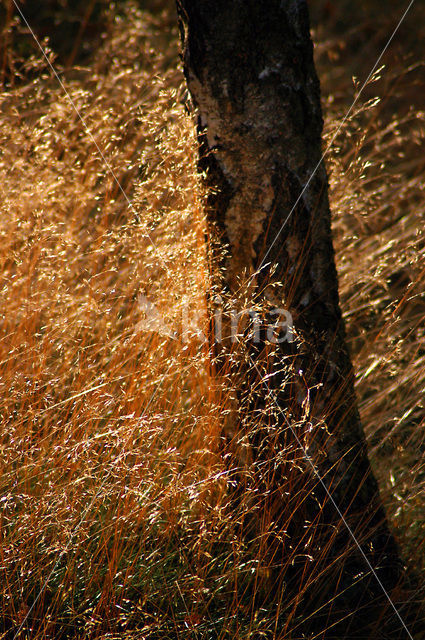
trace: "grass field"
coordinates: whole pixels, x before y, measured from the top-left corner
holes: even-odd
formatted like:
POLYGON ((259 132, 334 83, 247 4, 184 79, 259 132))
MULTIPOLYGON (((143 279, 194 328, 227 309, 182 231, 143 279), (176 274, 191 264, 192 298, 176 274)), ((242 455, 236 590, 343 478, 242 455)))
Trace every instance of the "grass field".
MULTIPOLYGON (((75 28, 63 31, 57 55, 49 48, 49 58, 60 74, 61 87, 8 0, 3 5, 2 87, 0 126, 0 317, 1 450, 0 637, 39 640, 55 638, 240 639, 272 637, 283 603, 257 610, 251 596, 262 581, 261 545, 251 548, 239 534, 238 514, 230 514, 225 491, 231 475, 220 455, 220 425, 227 408, 226 391, 213 379, 208 349, 200 333, 206 322, 205 293, 209 283, 201 189, 196 171, 197 146, 192 122, 183 108, 185 90, 180 67, 175 16, 166 2, 134 3, 83 3, 75 28), (153 331, 148 319, 155 313, 163 319, 162 329, 153 331)), ((378 3, 315 2, 312 11, 318 71, 322 82, 326 143, 339 131, 327 157, 341 297, 357 379, 357 392, 371 460, 391 524, 406 563, 422 575, 425 568, 425 469, 424 456, 425 316, 424 71, 417 56, 425 25, 423 8, 415 6, 376 73, 346 121, 345 114, 403 11, 394 1, 382 17, 378 3)), ((56 4, 47 5, 39 37, 52 37, 56 4)), ((42 21, 25 3, 37 29, 42 21)))

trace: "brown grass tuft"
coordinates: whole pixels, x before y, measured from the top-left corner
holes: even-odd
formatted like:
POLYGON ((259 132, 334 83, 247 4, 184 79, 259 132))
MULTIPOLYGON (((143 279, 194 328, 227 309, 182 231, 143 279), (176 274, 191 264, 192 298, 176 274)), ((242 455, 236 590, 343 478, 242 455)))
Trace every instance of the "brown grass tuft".
MULTIPOLYGON (((177 36, 172 17, 162 8, 153 15, 139 10, 134 3, 124 3, 107 13, 107 36, 84 67, 73 67, 60 77, 88 128, 90 135, 43 59, 34 53, 27 63, 27 76, 5 86, 1 99, 0 141, 1 331, 0 339, 1 451, 0 633, 5 637, 44 640, 50 638, 272 638, 281 612, 295 603, 276 602, 267 610, 255 608, 255 594, 267 580, 268 567, 262 555, 262 540, 250 545, 238 535, 241 513, 255 509, 256 487, 247 480, 252 493, 232 519, 229 515, 225 495, 232 471, 218 454, 219 427, 229 406, 227 394, 211 376, 211 362, 200 332, 206 328, 205 293, 209 285, 200 187, 196 173, 196 143, 192 124, 182 107, 182 75, 176 70, 177 36), (99 154, 99 148, 114 171, 125 197, 99 154)), ((415 110, 389 118, 387 107, 365 102, 342 127, 328 160, 342 302, 358 379, 357 388, 372 459, 391 520, 407 561, 424 569, 424 445, 423 427, 425 279, 423 221, 423 114, 415 110)), ((345 105, 342 100, 327 100, 327 140, 340 124, 345 105)), ((319 56, 325 83, 338 95, 338 65, 328 68, 319 56)), ((20 52, 9 47, 9 68, 20 52)))

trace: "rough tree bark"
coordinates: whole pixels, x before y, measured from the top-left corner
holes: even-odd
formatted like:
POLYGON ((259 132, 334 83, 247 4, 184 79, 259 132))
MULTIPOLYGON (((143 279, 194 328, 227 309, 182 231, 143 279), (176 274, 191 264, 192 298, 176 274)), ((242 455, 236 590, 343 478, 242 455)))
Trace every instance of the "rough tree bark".
MULTIPOLYGON (((239 422, 224 427, 229 440, 246 444, 238 462, 247 461, 246 442, 251 446, 251 458, 269 462, 274 469, 261 477, 267 496, 260 508, 269 510, 268 532, 284 529, 291 542, 283 543, 279 535, 267 537, 275 564, 274 584, 286 589, 287 597, 298 590, 304 619, 316 612, 305 628, 328 638, 387 637, 378 622, 385 606, 395 638, 409 637, 384 595, 383 586, 390 596, 403 579, 403 568, 394 538, 389 531, 376 483, 371 471, 354 391, 353 375, 338 298, 338 287, 331 233, 326 171, 321 158, 322 119, 319 84, 314 67, 306 3, 302 0, 177 0, 183 48, 184 73, 197 114, 200 151, 199 166, 210 189, 206 213, 213 234, 220 239, 221 281, 222 290, 235 300, 243 289, 245 300, 287 309, 293 316, 295 341, 271 346, 263 334, 261 343, 248 348, 247 364, 238 378, 239 422), (297 503, 282 489, 289 473, 296 478, 297 503), (284 555, 309 558, 297 569, 284 555), (255 435, 246 433, 247 425, 256 422, 255 435), (347 528, 347 524, 360 544, 361 552, 347 528)), ((258 516, 254 523, 246 521, 246 533, 267 534, 258 516)))

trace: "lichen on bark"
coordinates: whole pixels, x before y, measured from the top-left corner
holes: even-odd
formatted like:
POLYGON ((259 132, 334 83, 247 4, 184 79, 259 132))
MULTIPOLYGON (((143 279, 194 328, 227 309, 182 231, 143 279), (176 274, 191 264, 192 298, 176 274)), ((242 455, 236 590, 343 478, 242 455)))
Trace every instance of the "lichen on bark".
MULTIPOLYGON (((220 243, 222 290, 235 300, 242 294, 254 303, 266 299, 292 312, 296 341, 270 346, 264 338, 261 345, 247 346, 244 364, 235 377, 240 405, 239 422, 228 427, 232 440, 239 427, 244 452, 234 452, 240 463, 250 459, 271 460, 277 452, 287 450, 293 429, 302 445, 301 482, 305 483, 304 522, 316 522, 324 535, 312 542, 309 551, 321 555, 328 544, 328 553, 321 561, 330 565, 340 556, 339 596, 334 592, 331 598, 349 608, 365 604, 361 589, 366 590, 369 598, 382 606, 385 601, 382 583, 389 592, 402 580, 402 565, 395 541, 389 530, 368 458, 354 391, 354 376, 345 341, 345 333, 338 298, 338 284, 332 243, 326 172, 321 154, 322 119, 319 82, 315 71, 306 2, 299 0, 261 2, 257 0, 177 0, 182 35, 184 71, 197 117, 199 144, 199 166, 210 191, 206 206, 207 218, 220 243), (372 575, 347 528, 347 523, 360 542, 361 548, 376 575, 372 575), (253 436, 249 431, 253 418, 264 423, 253 436), (364 575, 361 588, 355 586, 359 575, 364 575), (281 433, 279 442, 270 433, 281 433), (343 522, 334 504, 345 517, 343 522), (317 481, 317 473, 326 487, 317 481)), ((266 506, 274 512, 276 522, 289 512, 278 481, 285 476, 288 459, 276 473, 276 455, 267 490, 272 496, 266 506)))

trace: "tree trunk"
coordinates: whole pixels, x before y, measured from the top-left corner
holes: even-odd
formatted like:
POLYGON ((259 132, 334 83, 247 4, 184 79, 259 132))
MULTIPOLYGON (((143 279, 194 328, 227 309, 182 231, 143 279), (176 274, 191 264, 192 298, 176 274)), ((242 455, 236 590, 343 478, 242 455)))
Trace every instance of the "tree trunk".
POLYGON ((370 467, 355 398, 352 367, 347 350, 338 297, 338 287, 331 233, 326 171, 321 158, 322 120, 319 85, 314 66, 306 3, 302 0, 178 0, 185 76, 197 113, 200 150, 199 166, 210 189, 206 207, 224 296, 239 301, 239 310, 248 304, 270 310, 287 309, 293 318, 293 340, 273 340, 262 325, 259 341, 251 340, 246 332, 244 362, 235 374, 229 347, 220 347, 221 373, 231 374, 237 388, 238 409, 223 430, 239 463, 256 469, 255 480, 263 496, 252 509, 242 528, 247 537, 265 536, 273 567, 274 588, 285 589, 284 600, 297 603, 296 611, 286 610, 287 627, 280 627, 290 638, 289 624, 303 618, 302 632, 313 632, 324 638, 384 638, 380 621, 384 608, 395 638, 410 637, 387 597, 403 579, 403 569, 394 538, 390 534, 375 480, 370 467))

